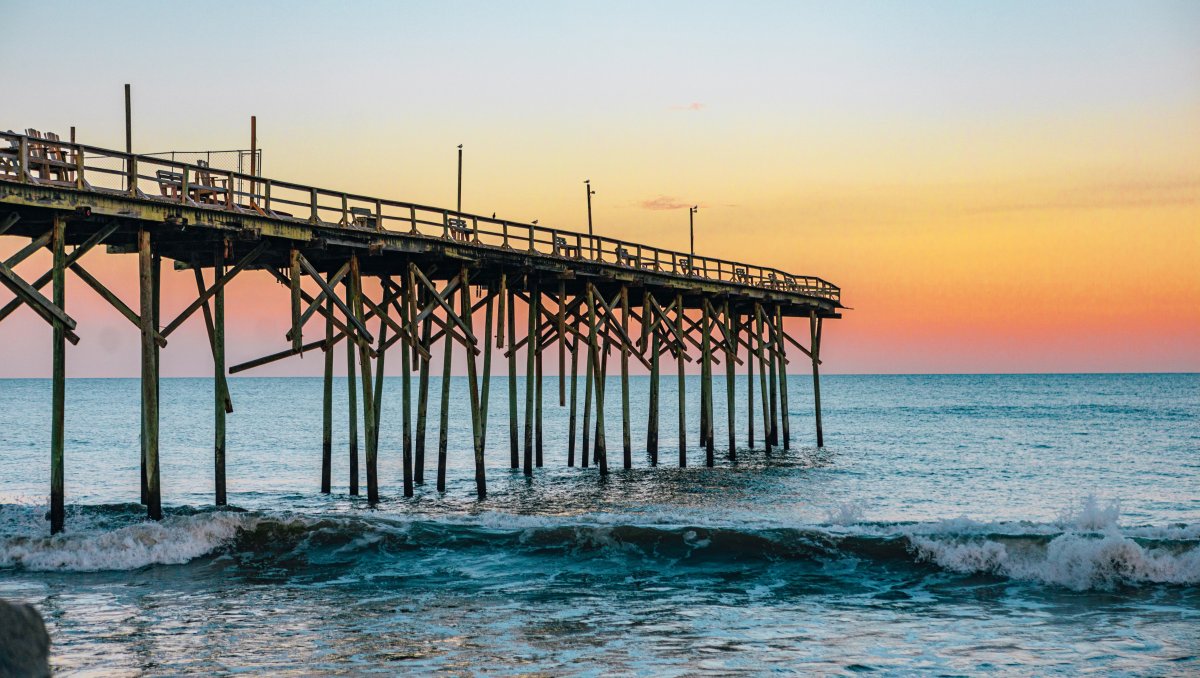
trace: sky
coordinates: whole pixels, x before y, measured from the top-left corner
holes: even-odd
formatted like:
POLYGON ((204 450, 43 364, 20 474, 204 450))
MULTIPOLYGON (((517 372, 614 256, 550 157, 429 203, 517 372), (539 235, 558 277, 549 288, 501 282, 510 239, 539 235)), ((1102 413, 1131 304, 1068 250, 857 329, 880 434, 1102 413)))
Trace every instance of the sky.
MULTIPOLYGON (((686 250, 688 205, 697 204, 696 251, 825 278, 843 289, 844 319, 827 322, 822 349, 825 373, 954 373, 1200 371, 1200 2, 603 2, 204 2, 201 9, 157 2, 73 2, 2 0, 0 23, 27 29, 5 32, 10 68, 0 115, 2 129, 76 130, 84 144, 123 148, 123 83, 132 83, 134 151, 247 148, 250 115, 257 116, 264 176, 400 200, 453 206, 456 145, 465 145, 463 210, 574 230, 587 228, 582 180, 592 180, 596 230, 604 235, 686 250)), ((77 280, 69 281, 67 303, 83 340, 67 351, 70 376, 137 376, 139 367, 137 330, 77 280)), ((287 348, 288 293, 263 273, 248 273, 227 293, 230 364, 287 348)), ((50 375, 50 328, 27 308, 0 323, 0 359, 0 378, 50 375)), ((163 376, 205 376, 212 368, 200 316, 175 333, 163 355, 163 376)), ((89 269, 130 301, 136 301, 136 257, 96 253, 84 259, 89 269)), ((164 316, 171 317, 195 296, 190 273, 164 276, 164 316)), ((311 353, 249 374, 317 375, 323 360, 311 353)), ((49 266, 41 254, 17 269, 30 279, 49 266)), ((2 242, 5 257, 23 243, 2 242)))

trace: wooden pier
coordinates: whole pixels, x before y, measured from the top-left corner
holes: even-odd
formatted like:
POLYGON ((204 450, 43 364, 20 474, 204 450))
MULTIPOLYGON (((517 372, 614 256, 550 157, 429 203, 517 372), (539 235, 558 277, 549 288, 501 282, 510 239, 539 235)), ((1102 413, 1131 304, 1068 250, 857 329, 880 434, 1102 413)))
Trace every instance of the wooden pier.
MULTIPOLYGON (((225 415, 234 411, 225 377, 310 351, 325 352, 320 491, 331 492, 333 351, 342 342, 349 372, 350 494, 360 493, 360 452, 369 502, 379 501, 378 455, 380 427, 402 425, 403 495, 410 498, 432 462, 438 491, 446 491, 449 379, 442 379, 437 421, 428 416, 433 347, 463 346, 470 404, 476 493, 486 497, 487 414, 493 356, 508 366, 509 466, 531 476, 544 462, 542 432, 544 358, 557 361, 559 407, 570 407, 567 464, 609 472, 605 402, 621 398, 620 465, 632 467, 628 371, 635 362, 650 372, 647 450, 652 464, 659 463, 659 385, 665 356, 673 359, 680 378, 678 464, 689 464, 688 417, 698 415, 699 447, 708 466, 715 464, 712 373, 714 363, 725 362, 729 460, 736 459, 736 366, 745 366, 748 445, 752 447, 757 423, 765 446, 791 446, 787 384, 788 365, 801 354, 812 370, 816 445, 822 446, 819 379, 822 321, 840 317, 840 289, 823 279, 570 231, 308 186, 24 134, 0 133, 0 235, 30 240, 0 265, 0 282, 16 297, 0 308, 0 322, 25 304, 53 327, 53 396, 51 450, 51 532, 64 529, 65 343, 81 341, 65 300, 65 278, 69 270, 130 321, 141 337, 141 440, 142 500, 151 519, 162 518, 159 449, 159 357, 173 333, 188 319, 204 319, 214 364, 214 501, 225 504, 225 415), (266 270, 284 286, 292 324, 277 353, 227 366, 223 304, 226 287, 244 270, 266 270), (140 298, 129 305, 89 273, 81 260, 100 244, 111 254, 137 254, 140 298), (163 259, 195 279, 197 293, 177 316, 162 316, 160 286, 163 259), (402 422, 381 422, 384 369, 395 369, 398 358, 403 404, 402 422), (32 281, 12 269, 43 247, 53 252, 52 270, 32 281), (700 412, 687 413, 683 377, 687 364, 698 361, 701 375, 700 412), (807 347, 786 332, 785 318, 804 319, 807 347), (605 392, 612 354, 620 372, 620 394, 605 392), (519 421, 517 368, 524 356, 524 418, 519 421), (436 461, 426 438, 432 425, 438 426, 436 461), (380 291, 373 299, 362 282, 374 278, 380 291)), ((441 375, 451 374, 455 350, 442 350, 441 375)))

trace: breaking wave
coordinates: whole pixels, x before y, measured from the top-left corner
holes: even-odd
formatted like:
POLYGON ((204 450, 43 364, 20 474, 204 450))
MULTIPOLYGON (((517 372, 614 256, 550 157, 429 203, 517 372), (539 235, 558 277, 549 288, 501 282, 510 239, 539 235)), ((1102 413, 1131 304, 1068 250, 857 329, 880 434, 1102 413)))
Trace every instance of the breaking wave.
POLYGON ((74 572, 136 569, 156 565, 179 565, 208 557, 243 554, 289 567, 369 567, 380 559, 396 559, 415 552, 467 553, 482 552, 518 557, 609 560, 623 567, 685 568, 713 566, 827 565, 853 561, 858 576, 870 577, 871 567, 910 568, 1038 583, 1083 591, 1154 585, 1200 586, 1200 523, 1119 528, 1119 508, 1092 502, 1052 523, 1014 522, 983 523, 964 518, 926 523, 863 522, 861 507, 849 506, 830 512, 827 524, 803 526, 768 525, 749 527, 714 524, 630 523, 628 516, 594 516, 587 519, 497 514, 435 519, 402 518, 379 515, 318 517, 284 513, 178 510, 157 523, 142 520, 139 505, 76 508, 66 533, 47 537, 43 506, 0 505, 0 569, 74 572))

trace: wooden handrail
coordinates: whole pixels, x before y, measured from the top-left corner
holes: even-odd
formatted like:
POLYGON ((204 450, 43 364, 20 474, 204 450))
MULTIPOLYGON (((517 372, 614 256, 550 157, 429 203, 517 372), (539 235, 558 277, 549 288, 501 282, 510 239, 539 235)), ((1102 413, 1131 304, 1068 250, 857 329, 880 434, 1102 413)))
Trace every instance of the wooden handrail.
MULTIPOLYGON (((138 168, 155 166, 174 169, 185 176, 198 176, 197 171, 227 180, 224 202, 197 205, 207 209, 241 210, 237 198, 245 197, 264 208, 272 218, 293 219, 317 224, 352 225, 347 216, 350 203, 363 203, 375 214, 377 230, 385 231, 389 222, 404 224, 407 234, 421 236, 420 225, 446 230, 450 212, 444 208, 331 190, 236 172, 226 172, 152 155, 140 155, 77 143, 39 139, 35 143, 69 151, 76 158, 71 188, 97 191, 84 181, 83 172, 125 176, 125 185, 119 188, 137 197, 139 180, 156 181, 156 177, 139 174, 138 168), (276 215, 270 208, 274 204, 309 207, 306 217, 276 215), (96 157, 119 161, 124 170, 87 165, 87 161, 96 157), (251 189, 234 195, 238 181, 251 189), (336 221, 322 221, 322 215, 336 215, 336 221), (438 219, 422 218, 424 212, 438 219), (292 199, 287 190, 299 194, 292 199), (387 213, 388 208, 403 214, 387 213), (334 204, 322 204, 323 198, 334 204)), ((604 255, 616 255, 618 249, 635 250, 639 267, 652 262, 658 272, 690 277, 697 276, 726 283, 786 291, 840 301, 840 288, 819 277, 789 274, 778 269, 699 255, 692 257, 686 253, 554 227, 520 223, 475 214, 454 212, 455 219, 469 220, 471 235, 462 244, 479 247, 514 248, 513 241, 531 252, 553 256, 556 250, 553 238, 574 235, 578 258, 606 265, 626 265, 624 260, 609 261, 604 255), (498 238, 499 245, 482 243, 480 236, 498 238), (688 270, 680 271, 679 259, 688 259, 688 270), (549 252, 540 252, 537 245, 549 245, 549 252), (664 271, 664 260, 671 263, 664 271)), ((14 156, 15 182, 35 181, 36 160, 31 160, 28 149, 31 141, 25 134, 0 133, 0 137, 14 148, 0 148, 0 156, 14 156)), ((154 191, 147 199, 159 199, 154 191)), ((187 201, 186 189, 180 201, 187 201)))

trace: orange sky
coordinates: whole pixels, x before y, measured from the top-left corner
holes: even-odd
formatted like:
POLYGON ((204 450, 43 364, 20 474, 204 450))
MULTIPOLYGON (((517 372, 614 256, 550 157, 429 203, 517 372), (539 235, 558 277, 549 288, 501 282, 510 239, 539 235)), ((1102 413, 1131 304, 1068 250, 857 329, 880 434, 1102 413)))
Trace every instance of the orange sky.
MULTIPOLYGON (((123 147, 121 84, 134 83, 136 151, 245 147, 249 115, 257 114, 266 176, 406 200, 449 205, 454 198, 454 146, 466 144, 464 209, 572 229, 586 227, 581 180, 594 181, 597 230, 605 235, 687 249, 687 210, 662 206, 697 204, 697 251, 824 277, 841 286, 850 312, 827 325, 826 370, 831 373, 934 372, 1200 371, 1200 18, 1194 3, 1155 2, 1132 5, 1087 3, 1012 9, 951 4, 830 6, 762 3, 734 9, 720 4, 617 5, 597 15, 581 5, 545 4, 504 12, 483 4, 367 5, 353 20, 321 4, 290 13, 266 33, 196 24, 216 42, 206 59, 136 60, 137 54, 172 51, 174 15, 155 4, 130 3, 130 12, 59 3, 20 3, 8 13, 67 18, 63 46, 38 60, 45 78, 11 82, 0 128, 65 130, 75 124, 84 143, 123 147), (141 46, 88 51, 88 74, 79 71, 74 36, 122 21, 135 15, 141 46), (319 36, 352 34, 358 40, 321 41, 320 55, 310 46, 319 36)), ((82 342, 68 352, 69 375, 135 376, 138 363, 135 329, 75 280, 68 287, 68 310, 79 322, 82 342)), ((286 348, 287 294, 260 273, 239 280, 228 296, 230 363, 286 348)), ((0 341, 12 348, 0 356, 0 376, 48 376, 50 328, 25 309, 0 324, 0 341)), ((199 318, 174 335, 164 355, 164 375, 205 375, 211 368, 199 318)), ((101 255, 85 259, 89 268, 133 302, 136 258, 101 255)), ((189 274, 167 275, 165 316, 183 307, 195 291, 189 274)), ((263 369, 259 374, 319 374, 321 360, 312 355, 263 369)), ((33 53, 35 36, 14 36, 13 53, 33 53)), ((31 279, 48 265, 44 255, 18 268, 31 279)), ((262 6, 251 11, 249 24, 272 13, 262 6)), ((5 255, 20 245, 0 241, 5 255)))

